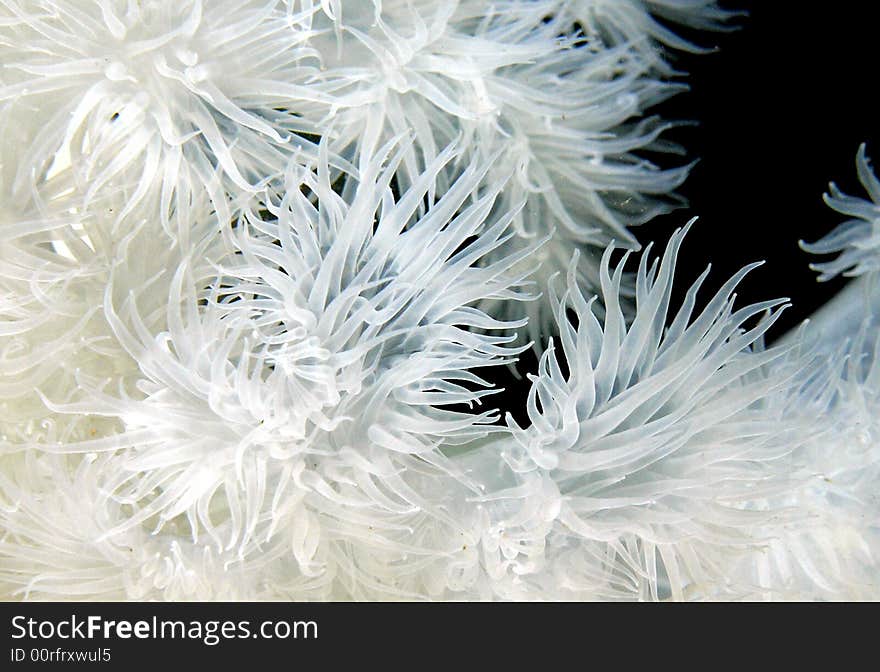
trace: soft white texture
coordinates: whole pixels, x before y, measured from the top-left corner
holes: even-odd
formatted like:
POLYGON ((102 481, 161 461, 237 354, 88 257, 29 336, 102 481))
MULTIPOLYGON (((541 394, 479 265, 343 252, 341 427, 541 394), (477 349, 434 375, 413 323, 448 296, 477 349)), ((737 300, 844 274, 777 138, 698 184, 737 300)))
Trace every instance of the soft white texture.
POLYGON ((68 167, 65 187, 74 189, 81 207, 109 211, 121 225, 143 201, 168 229, 170 220, 187 205, 187 189, 206 189, 219 210, 241 192, 253 192, 281 171, 289 159, 314 147, 303 135, 317 130, 301 118, 305 110, 318 119, 331 109, 334 85, 325 78, 317 82, 320 59, 308 45, 310 11, 296 12, 282 2, 218 0, 73 2, 3 0, 0 4, 0 104, 10 113, 16 136, 5 149, 17 162, 6 176, 4 195, 15 200, 28 199, 33 183, 68 167))
POLYGON ((602 298, 606 308, 602 323, 595 318, 595 300, 587 301, 577 284, 572 266, 564 295, 550 298, 559 322, 559 338, 569 371, 564 373, 553 345, 544 354, 527 403, 532 426, 523 430, 509 420, 516 441, 506 458, 518 472, 536 470, 550 476, 560 490, 561 502, 554 545, 566 547, 564 582, 581 597, 657 599, 661 589, 680 599, 685 595, 720 598, 746 589, 728 583, 720 569, 726 556, 753 553, 769 538, 754 531, 783 524, 788 518, 781 509, 759 510, 756 503, 776 492, 788 492, 796 479, 790 470, 790 452, 797 447, 784 407, 766 402, 796 374, 800 362, 785 362, 783 349, 764 350, 754 345, 774 322, 784 299, 735 308, 732 291, 751 266, 732 277, 702 310, 694 310, 705 273, 691 287, 681 308, 667 319, 674 267, 685 229, 674 234, 660 263, 650 260, 650 247, 642 254, 636 279, 636 314, 628 326, 619 305, 621 276, 626 257, 611 270, 609 247, 601 266, 602 298), (665 570, 665 580, 658 577, 658 566, 665 570))
POLYGON ((634 226, 677 204, 674 191, 688 168, 660 169, 640 157, 645 150, 673 151, 661 138, 669 123, 643 115, 681 87, 665 49, 700 50, 670 26, 722 29, 732 14, 707 0, 374 0, 0 1, 0 470, 0 594, 20 599, 879 599, 880 360, 877 220, 880 186, 861 148, 857 171, 873 203, 831 192, 828 205, 853 219, 807 250, 840 256, 815 265, 823 276, 859 275, 859 283, 803 328, 769 349, 762 343, 787 301, 779 298, 742 305, 733 294, 749 265, 709 297, 699 294, 705 272, 673 306, 673 274, 689 225, 672 236, 659 260, 648 246, 633 265, 634 226), (532 345, 542 354, 524 402, 527 425, 495 406, 489 366, 527 373, 518 357, 532 345))
POLYGON ((73 403, 45 400, 52 412, 111 417, 124 429, 112 437, 51 445, 31 443, 7 447, 7 451, 33 449, 66 454, 120 451, 106 468, 101 489, 135 510, 104 533, 113 536, 144 526, 160 531, 183 515, 195 541, 204 537, 218 553, 234 550, 243 563, 278 536, 291 546, 302 576, 326 575, 327 590, 334 573, 350 583, 351 597, 369 594, 350 566, 363 563, 386 565, 389 577, 371 576, 393 595, 402 593, 408 580, 420 591, 422 578, 395 579, 413 573, 411 566, 442 555, 459 524, 431 500, 461 489, 479 492, 443 453, 460 444, 486 435, 496 414, 446 410, 445 406, 480 403, 485 384, 473 369, 512 361, 510 325, 492 319, 471 305, 490 298, 516 300, 518 279, 508 271, 527 251, 482 267, 476 262, 504 242, 512 215, 486 221, 502 183, 487 185, 482 196, 468 205, 462 203, 476 192, 489 166, 471 166, 445 194, 418 216, 424 198, 455 151, 450 148, 396 201, 389 186, 407 146, 403 143, 381 168, 390 146, 338 196, 331 188, 326 154, 313 172, 292 166, 279 201, 268 195, 268 220, 249 210, 229 233, 232 248, 210 268, 182 258, 169 285, 164 320, 148 319, 135 293, 116 301, 116 282, 131 281, 128 266, 112 269, 103 300, 104 314, 115 337, 141 371, 126 392, 81 380, 85 398, 73 403))
MULTIPOLYGON (((646 115, 651 107, 686 87, 668 79, 672 73, 656 44, 690 47, 651 17, 654 11, 685 23, 719 26, 730 15, 709 2, 665 3, 542 0, 487 3, 468 0, 446 2, 379 0, 359 3, 326 2, 311 27, 322 35, 312 43, 322 58, 325 74, 352 82, 329 128, 338 152, 364 163, 386 139, 411 129, 415 139, 397 176, 403 187, 448 144, 456 139, 462 148, 461 161, 451 164, 437 187, 443 190, 469 162, 494 157, 497 177, 513 166, 514 174, 499 204, 506 210, 527 203, 514 221, 518 237, 526 241, 550 238, 538 280, 566 269, 571 247, 590 245, 603 248, 613 239, 638 247, 627 227, 640 224, 678 204, 669 194, 687 177, 688 165, 661 169, 640 155, 640 151, 677 152, 661 136, 671 124, 646 115)), ((543 342, 553 325, 543 302, 526 304, 530 339, 543 342)), ((581 281, 592 289, 599 258, 581 270, 581 281)), ((503 303, 491 307, 507 316, 522 314, 522 306, 503 303)))

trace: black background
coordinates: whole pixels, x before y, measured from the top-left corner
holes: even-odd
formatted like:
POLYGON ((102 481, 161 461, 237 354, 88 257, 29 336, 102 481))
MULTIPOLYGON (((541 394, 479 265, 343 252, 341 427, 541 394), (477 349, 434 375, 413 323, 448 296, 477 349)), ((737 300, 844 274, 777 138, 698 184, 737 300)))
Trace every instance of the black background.
POLYGON ((680 191, 689 201, 688 207, 648 223, 637 232, 641 241, 665 242, 671 232, 694 215, 701 217, 685 244, 676 275, 680 292, 711 262, 713 269, 708 288, 715 288, 746 263, 764 259, 767 263, 744 282, 739 296, 747 302, 789 296, 793 304, 770 334, 777 337, 803 320, 844 286, 844 279, 819 284, 807 264, 817 259, 799 249, 797 240, 815 241, 846 219, 821 202, 830 180, 849 194, 865 196, 856 176, 855 157, 859 144, 866 141, 868 154, 880 163, 880 121, 877 117, 877 27, 871 2, 846 0, 832 3, 811 3, 780 0, 736 1, 722 6, 749 11, 748 15, 734 20, 739 30, 723 34, 687 33, 697 43, 718 48, 714 53, 672 57, 677 68, 686 71, 691 90, 664 104, 659 111, 666 118, 695 120, 699 125, 675 130, 672 135, 699 162, 680 191))

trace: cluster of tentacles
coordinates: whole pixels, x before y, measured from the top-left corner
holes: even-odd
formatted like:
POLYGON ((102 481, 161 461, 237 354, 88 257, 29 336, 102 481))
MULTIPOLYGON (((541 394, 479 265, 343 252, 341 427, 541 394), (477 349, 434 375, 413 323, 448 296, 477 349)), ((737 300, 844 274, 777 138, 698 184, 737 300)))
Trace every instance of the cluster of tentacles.
POLYGON ((739 305, 734 293, 748 266, 710 297, 699 293, 706 274, 694 279, 681 305, 672 305, 675 264, 690 224, 674 234, 660 255, 639 248, 631 228, 671 208, 689 165, 656 166, 644 156, 677 150, 662 138, 671 123, 649 115, 652 107, 684 87, 667 57, 675 50, 700 50, 673 29, 724 29, 733 15, 708 0, 141 0, 0 0, 0 590, 12 599, 877 599, 880 543, 880 186, 861 151, 856 163, 872 203, 831 190, 829 205, 852 219, 807 250, 839 256, 816 266, 823 276, 862 276, 826 313, 769 349, 762 339, 786 305, 784 299, 739 305), (491 368, 507 365, 530 377, 525 424, 493 406, 491 368), (537 370, 525 372, 519 356, 532 347, 541 354, 537 370))

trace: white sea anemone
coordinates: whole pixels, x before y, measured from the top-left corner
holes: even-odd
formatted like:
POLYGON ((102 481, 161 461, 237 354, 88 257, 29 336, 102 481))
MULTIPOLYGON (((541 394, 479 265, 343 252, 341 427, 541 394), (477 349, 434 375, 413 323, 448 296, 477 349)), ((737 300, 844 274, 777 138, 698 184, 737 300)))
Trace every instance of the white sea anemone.
POLYGON ((851 218, 818 241, 810 244, 801 241, 801 247, 810 253, 822 255, 840 253, 835 260, 810 264, 812 268, 820 273, 820 280, 828 280, 842 274, 852 277, 880 270, 880 182, 872 171, 866 152, 866 148, 863 143, 858 150, 856 161, 858 176, 871 201, 843 194, 835 184, 831 183, 824 200, 832 209, 851 218))
POLYGON ((716 598, 743 588, 725 584, 718 572, 725 556, 751 553, 764 541, 754 531, 772 519, 785 520, 780 510, 759 511, 755 503, 777 491, 788 492, 796 481, 788 455, 798 446, 783 405, 767 403, 795 374, 802 363, 786 360, 783 347, 766 350, 754 346, 779 315, 784 298, 734 309, 732 291, 753 265, 736 274, 697 312, 697 292, 707 276, 705 272, 690 288, 680 309, 668 320, 674 266, 686 228, 674 234, 660 263, 650 261, 650 247, 642 254, 636 278, 636 314, 628 327, 620 307, 620 285, 625 259, 610 270, 611 247, 602 258, 601 277, 604 321, 595 318, 595 299, 588 301, 580 290, 572 264, 564 294, 550 298, 559 324, 562 360, 552 343, 543 355, 529 395, 528 410, 531 426, 523 430, 509 420, 514 439, 505 457, 515 471, 548 473, 560 491, 555 546, 566 548, 557 570, 566 587, 582 598, 658 597, 664 591, 680 598, 688 594, 716 598), (754 375, 771 367, 775 375, 754 375))
POLYGON ((700 50, 671 27, 723 29, 732 14, 709 0, 395 0, 0 1, 0 592, 14 599, 878 599, 880 536, 877 489, 880 460, 880 232, 880 186, 860 148, 857 171, 873 203, 832 191, 827 203, 852 219, 806 250, 840 256, 814 265, 824 280, 843 273, 860 277, 807 325, 767 348, 763 340, 788 302, 775 299, 740 306, 734 291, 756 264, 743 268, 711 296, 700 296, 708 268, 676 304, 673 276, 688 225, 673 234, 659 260, 648 246, 631 268, 635 226, 678 204, 674 191, 689 169, 656 167, 644 157, 673 149, 662 139, 670 123, 648 116, 651 107, 683 87, 666 50, 700 50), (493 371, 524 372, 530 337, 541 355, 523 400, 502 394, 493 371))
POLYGON ((145 319, 138 295, 123 296, 116 305, 115 278, 129 276, 127 266, 114 267, 104 298, 104 313, 116 338, 141 371, 126 391, 90 383, 84 400, 72 403, 45 402, 56 413, 114 418, 123 430, 115 436, 54 446, 35 442, 6 448, 69 453, 120 451, 102 487, 132 512, 107 534, 116 535, 147 524, 159 531, 182 515, 193 541, 208 538, 218 553, 233 550, 244 560, 279 536, 293 552, 304 576, 326 575, 328 595, 377 595, 419 591, 424 578, 411 568, 445 556, 460 524, 433 501, 466 486, 466 480, 445 454, 457 445, 486 435, 496 415, 453 409, 476 404, 488 392, 476 369, 509 362, 517 350, 508 347, 512 325, 496 321, 472 306, 489 298, 517 299, 515 287, 523 280, 509 272, 526 251, 485 266, 476 263, 505 240, 512 214, 485 222, 503 183, 489 184, 473 204, 463 202, 475 194, 489 166, 472 165, 444 195, 417 216, 440 171, 456 154, 450 147, 396 201, 389 186, 407 146, 400 146, 382 169, 390 144, 357 179, 349 175, 341 196, 332 191, 326 153, 315 171, 302 171, 293 163, 281 199, 267 199, 268 220, 248 211, 230 234, 234 249, 213 268, 182 259, 170 283, 165 320, 145 319), (367 582, 352 569, 365 563, 386 568, 387 578, 376 574, 367 582), (168 325, 159 332, 151 324, 168 325))
POLYGON ((141 528, 131 528, 120 534, 108 534, 125 516, 125 507, 107 497, 102 482, 110 455, 63 456, 30 453, 3 459, 3 472, 0 476, 0 519, 5 533, 0 546, 0 584, 4 593, 15 598, 97 600, 154 599, 176 600, 239 599, 242 595, 261 596, 260 590, 252 585, 261 573, 242 571, 229 562, 233 558, 217 554, 213 547, 195 544, 184 535, 166 533, 153 536, 141 528))
POLYGON ((308 12, 295 13, 283 3, 187 0, 183 2, 77 2, 4 0, 0 5, 0 102, 16 131, 16 146, 7 147, 18 164, 7 176, 4 195, 17 200, 29 198, 33 182, 66 170, 66 187, 81 199, 81 207, 111 209, 117 221, 124 220, 139 204, 150 200, 147 211, 165 221, 186 204, 178 189, 192 185, 209 190, 218 207, 237 192, 253 192, 282 169, 292 153, 308 151, 313 144, 302 135, 316 130, 301 119, 304 112, 319 118, 330 107, 332 86, 314 79, 320 63, 309 46, 308 12))
MULTIPOLYGON (((662 65, 655 39, 676 47, 689 46, 651 18, 654 10, 692 23, 721 23, 729 15, 711 3, 637 3, 579 2, 507 0, 489 5, 481 2, 402 2, 326 3, 312 26, 320 34, 310 41, 333 79, 349 78, 355 88, 340 104, 331 129, 339 153, 368 161, 377 147, 391 137, 412 129, 415 140, 397 178, 404 187, 442 148, 457 138, 462 150, 460 162, 449 165, 437 188, 453 183, 463 166, 495 155, 499 175, 513 165, 515 173, 499 204, 508 210, 523 199, 526 205, 514 220, 519 239, 531 240, 554 236, 551 245, 563 250, 588 244, 602 248, 612 239, 638 246, 628 229, 676 206, 669 194, 686 178, 688 165, 662 169, 640 155, 641 150, 675 151, 661 136, 672 124, 645 115, 651 107, 683 88, 662 65)), ((543 340, 553 321, 542 302, 527 303, 530 338, 543 340)), ((566 269, 569 254, 543 253, 542 278, 566 269)), ((507 303, 493 307, 509 317, 517 306, 507 303)), ((596 264, 581 273, 584 284, 596 275, 596 264)))

